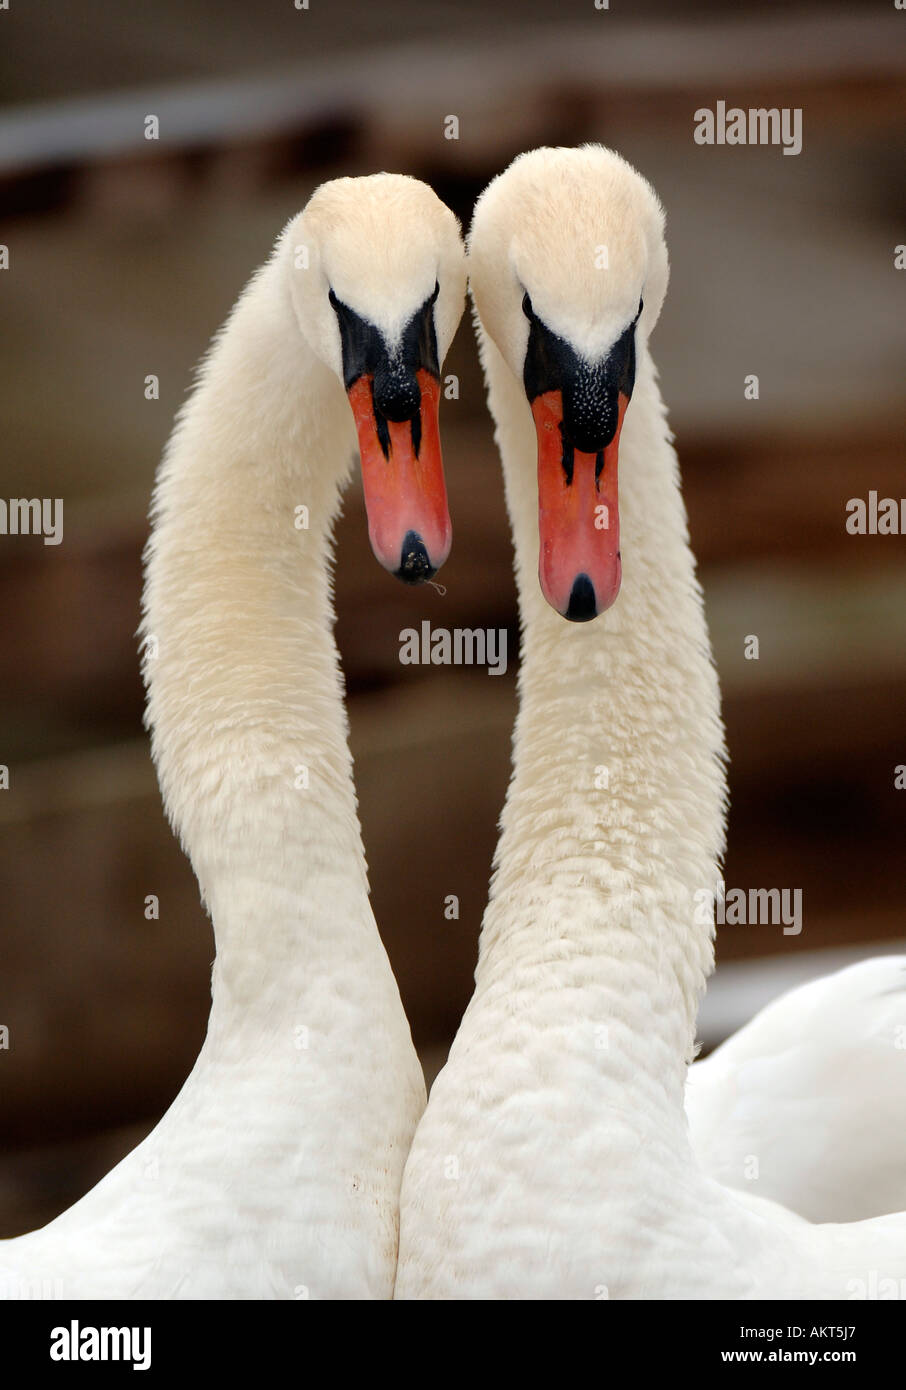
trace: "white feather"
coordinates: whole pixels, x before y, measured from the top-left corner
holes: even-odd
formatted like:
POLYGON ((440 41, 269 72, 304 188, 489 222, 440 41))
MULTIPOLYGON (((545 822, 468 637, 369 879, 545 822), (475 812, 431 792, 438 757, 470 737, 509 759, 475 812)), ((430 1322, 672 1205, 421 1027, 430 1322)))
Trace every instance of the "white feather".
POLYGON ((713 924, 701 923, 697 894, 714 892, 723 843, 726 793, 719 696, 672 447, 647 343, 667 284, 662 212, 649 186, 620 157, 594 145, 577 150, 540 150, 521 157, 485 191, 476 209, 469 247, 481 352, 503 465, 515 546, 524 643, 514 761, 482 935, 474 994, 416 1134, 403 1179, 397 1298, 848 1298, 870 1275, 906 1280, 906 1214, 852 1225, 813 1226, 774 1203, 722 1187, 700 1169, 689 1144, 683 1105, 687 1065, 693 1056, 697 1005, 712 963, 713 924), (519 312, 524 289, 547 324, 587 353, 604 349, 645 298, 637 339, 638 371, 620 442, 623 586, 615 605, 591 623, 568 624, 544 602, 538 583, 536 441, 521 376, 526 334, 519 312), (594 250, 608 246, 607 270, 594 250))
POLYGON ((689 1069, 685 1102, 693 1146, 705 1170, 726 1185, 776 1200, 811 1221, 853 1221, 906 1209, 906 956, 869 959, 803 985, 774 1000, 704 1060, 689 1069))
POLYGON ((71 1209, 39 1231, 0 1244, 0 1291, 13 1298, 48 1286, 66 1298, 388 1298, 395 1274, 401 1168, 424 1100, 424 1084, 395 982, 369 904, 333 624, 329 563, 333 522, 354 451, 354 427, 341 380, 337 328, 321 266, 329 263, 375 322, 411 314, 439 278, 438 347, 444 352, 462 309, 466 276, 455 218, 424 185, 395 175, 325 184, 279 240, 270 260, 249 283, 201 368, 198 384, 176 426, 157 479, 143 603, 149 726, 166 809, 191 859, 213 920, 217 947, 208 1033, 196 1065, 171 1107, 147 1139, 71 1209), (308 507, 310 529, 295 528, 298 506, 308 507))

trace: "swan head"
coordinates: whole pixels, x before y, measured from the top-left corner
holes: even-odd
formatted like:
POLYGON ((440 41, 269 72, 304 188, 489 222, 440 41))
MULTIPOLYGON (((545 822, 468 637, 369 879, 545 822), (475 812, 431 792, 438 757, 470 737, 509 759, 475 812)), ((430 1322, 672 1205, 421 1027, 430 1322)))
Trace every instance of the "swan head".
POLYGON ((650 185, 618 155, 598 145, 578 148, 542 148, 520 156, 487 187, 476 206, 469 241, 471 288, 480 324, 523 387, 536 429, 540 583, 547 601, 568 620, 588 621, 610 606, 618 595, 622 576, 617 478, 620 434, 632 398, 637 356, 660 313, 668 278, 663 211, 650 185))
POLYGON ((371 546, 380 563, 407 584, 430 579, 447 558, 452 539, 438 429, 441 365, 463 312, 465 297, 465 258, 458 220, 426 184, 410 177, 385 173, 367 177, 341 178, 321 185, 287 230, 286 239, 293 255, 292 298, 300 328, 315 354, 336 374, 347 392, 357 431, 371 546))

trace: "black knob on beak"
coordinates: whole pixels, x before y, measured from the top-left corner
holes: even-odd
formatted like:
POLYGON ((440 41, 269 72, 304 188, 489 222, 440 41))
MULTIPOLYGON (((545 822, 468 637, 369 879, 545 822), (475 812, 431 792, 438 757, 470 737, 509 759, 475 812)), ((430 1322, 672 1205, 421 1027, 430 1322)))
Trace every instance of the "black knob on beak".
POLYGON ((387 355, 382 358, 373 378, 373 398, 376 409, 389 421, 400 422, 411 420, 419 414, 421 393, 414 371, 407 369, 400 358, 387 355))
POLYGON ((594 619, 597 615, 597 603, 593 583, 587 574, 581 573, 575 580, 571 591, 569 604, 565 615, 568 620, 576 622, 585 622, 594 619))
POLYGON ((401 549, 400 566, 395 575, 405 583, 412 585, 420 584, 432 578, 437 571, 430 563, 426 548, 420 536, 416 532, 409 530, 404 538, 401 549))

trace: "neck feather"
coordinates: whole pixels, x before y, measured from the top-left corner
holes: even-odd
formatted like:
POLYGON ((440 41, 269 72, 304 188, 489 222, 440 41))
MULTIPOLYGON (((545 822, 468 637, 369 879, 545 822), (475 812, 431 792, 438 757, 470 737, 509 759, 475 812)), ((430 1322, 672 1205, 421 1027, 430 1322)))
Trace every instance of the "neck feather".
POLYGON ((677 464, 647 347, 640 351, 634 398, 625 418, 619 454, 623 584, 616 605, 588 625, 569 624, 547 605, 539 587, 535 434, 526 398, 496 348, 486 338, 482 347, 513 529, 523 640, 519 711, 514 742, 514 769, 503 815, 491 895, 482 930, 476 997, 508 980, 540 981, 539 962, 557 983, 565 1013, 604 1028, 618 1076, 645 1057, 674 1104, 681 1099, 686 1060, 692 1055, 698 1000, 713 962, 713 917, 702 898, 714 889, 724 836, 725 781, 719 695, 680 492, 677 464))
POLYGON ((318 978, 318 963, 349 949, 349 935, 374 934, 352 778, 341 677, 333 635, 329 564, 333 523, 355 442, 343 388, 307 347, 290 304, 287 263, 279 248, 246 289, 204 363, 197 388, 177 423, 159 474, 153 508, 153 533, 147 549, 143 631, 148 689, 147 719, 166 807, 189 855, 213 917, 218 954, 214 988, 224 990, 270 1009, 286 973, 318 978))

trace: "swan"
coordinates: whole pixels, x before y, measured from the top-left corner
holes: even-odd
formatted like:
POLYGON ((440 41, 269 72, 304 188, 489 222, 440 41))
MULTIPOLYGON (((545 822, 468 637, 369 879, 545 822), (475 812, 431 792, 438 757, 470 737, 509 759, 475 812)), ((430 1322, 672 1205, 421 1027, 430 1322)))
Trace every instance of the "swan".
POLYGON ((906 1209, 906 1155, 903 1136, 906 1113, 906 956, 886 956, 865 960, 801 985, 775 999, 705 1059, 690 1066, 684 1098, 693 1148, 706 1171, 725 1185, 771 1198, 812 1221, 852 1221, 906 1209))
POLYGON ((390 1298, 395 1273, 401 1168, 424 1101, 424 1084, 395 981, 372 914, 355 799, 333 619, 329 562, 333 522, 358 435, 372 543, 382 564, 411 583, 442 564, 450 539, 437 430, 439 367, 465 306, 465 259, 457 220, 427 186, 407 177, 383 174, 324 183, 278 239, 271 257, 247 285, 204 362, 196 389, 177 422, 158 475, 147 552, 142 633, 153 753, 168 814, 193 864, 214 928, 216 951, 208 1032, 193 1071, 156 1129, 88 1194, 43 1229, 0 1243, 0 1290, 12 1297, 117 1298, 390 1298))
POLYGON ((648 344, 669 278, 662 211, 652 188, 619 156, 599 146, 525 153, 486 188, 476 207, 468 245, 478 336, 512 524, 523 639, 514 757, 470 1002, 416 1132, 402 1183, 397 1298, 857 1298, 875 1275, 906 1289, 906 1213, 854 1224, 814 1225, 765 1198, 730 1190, 702 1171, 691 1149, 683 1103, 699 1000, 713 963, 713 926, 695 906, 716 885, 724 838, 726 784, 719 695, 670 437, 648 344))

